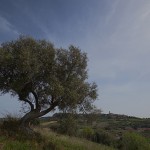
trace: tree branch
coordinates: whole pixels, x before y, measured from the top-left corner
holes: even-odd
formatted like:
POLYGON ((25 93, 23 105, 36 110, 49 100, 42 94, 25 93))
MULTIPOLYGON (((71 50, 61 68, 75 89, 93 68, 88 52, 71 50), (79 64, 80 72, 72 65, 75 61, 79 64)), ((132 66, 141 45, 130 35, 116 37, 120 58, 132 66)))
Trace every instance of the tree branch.
POLYGON ((54 101, 56 102, 52 102, 54 103, 47 109, 40 112, 40 116, 39 117, 44 115, 51 111, 52 110, 58 105, 58 101, 54 101))
POLYGON ((39 112, 32 110, 34 111, 31 111, 28 113, 21 119, 22 121, 27 120, 32 120, 32 119, 40 117, 46 114, 52 110, 58 105, 58 100, 57 102, 55 101, 52 106, 51 104, 50 107, 47 109, 40 112, 38 111, 39 112))
POLYGON ((30 100, 24 99, 22 101, 26 102, 30 105, 31 109, 32 112, 34 109, 34 104, 33 106, 32 102, 28 101, 30 100))
POLYGON ((31 92, 33 95, 35 99, 35 101, 36 109, 40 111, 41 109, 41 108, 38 101, 38 97, 36 93, 37 92, 32 91, 31 92))

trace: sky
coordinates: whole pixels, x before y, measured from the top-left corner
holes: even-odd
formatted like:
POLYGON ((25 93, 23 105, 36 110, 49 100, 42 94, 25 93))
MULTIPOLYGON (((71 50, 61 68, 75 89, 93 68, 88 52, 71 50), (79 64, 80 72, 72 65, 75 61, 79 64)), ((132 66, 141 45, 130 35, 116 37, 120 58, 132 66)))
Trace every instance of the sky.
MULTIPOLYGON (((4 42, 17 39, 19 35, 28 35, 38 39, 45 39, 51 41, 57 47, 61 47, 66 48, 72 44, 79 48, 83 51, 87 53, 89 59, 88 64, 89 81, 95 81, 98 86, 98 92, 99 96, 95 104, 98 108, 102 109, 103 113, 108 113, 109 111, 113 113, 141 117, 150 117, 150 113, 149 109, 150 105, 150 0, 70 0, 0 0, 0 44, 4 42)), ((19 113, 21 109, 21 104, 17 101, 17 97, 12 98, 9 94, 0 96, 0 115, 7 113, 19 113)))

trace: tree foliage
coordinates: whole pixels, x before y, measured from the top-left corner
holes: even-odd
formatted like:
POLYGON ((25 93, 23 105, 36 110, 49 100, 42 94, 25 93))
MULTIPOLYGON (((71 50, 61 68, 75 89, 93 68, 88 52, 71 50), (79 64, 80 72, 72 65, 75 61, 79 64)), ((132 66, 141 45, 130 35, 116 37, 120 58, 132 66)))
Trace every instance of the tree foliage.
POLYGON ((22 120, 29 122, 31 119, 39 117, 44 115, 52 110, 57 106, 60 110, 67 109, 75 109, 83 107, 88 108, 90 107, 92 102, 97 98, 97 85, 94 83, 88 83, 87 64, 87 55, 78 48, 71 45, 68 49, 59 48, 55 48, 52 43, 44 40, 36 40, 31 37, 21 36, 17 40, 3 43, 0 49, 0 90, 1 94, 9 93, 14 96, 18 96, 18 100, 27 103, 30 107, 30 111, 24 116, 22 120))

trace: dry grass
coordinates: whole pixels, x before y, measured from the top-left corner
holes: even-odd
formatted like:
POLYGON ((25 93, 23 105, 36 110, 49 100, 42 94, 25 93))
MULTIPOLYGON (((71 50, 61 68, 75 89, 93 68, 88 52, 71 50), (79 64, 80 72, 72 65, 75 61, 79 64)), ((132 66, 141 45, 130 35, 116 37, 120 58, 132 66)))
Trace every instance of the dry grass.
POLYGON ((99 144, 95 143, 82 139, 74 137, 67 136, 59 134, 56 133, 47 128, 36 128, 35 130, 40 133, 44 136, 46 137, 46 139, 55 145, 56 145, 56 150, 113 150, 115 149, 99 144))
POLYGON ((49 125, 57 123, 57 121, 48 121, 50 122, 46 122, 42 123, 42 126, 49 126, 49 125))
POLYGON ((39 142, 35 140, 21 140, 11 137, 4 136, 0 135, 0 150, 43 150, 51 150, 49 149, 56 150, 113 150, 115 149, 106 146, 88 141, 81 138, 72 137, 64 135, 59 134, 52 131, 48 127, 49 125, 55 123, 53 124, 57 123, 53 121, 53 122, 42 123, 42 126, 41 126, 34 128, 35 131, 41 134, 37 134, 37 136, 39 135, 39 139, 41 139, 39 142), (43 138, 40 138, 41 137, 43 138))

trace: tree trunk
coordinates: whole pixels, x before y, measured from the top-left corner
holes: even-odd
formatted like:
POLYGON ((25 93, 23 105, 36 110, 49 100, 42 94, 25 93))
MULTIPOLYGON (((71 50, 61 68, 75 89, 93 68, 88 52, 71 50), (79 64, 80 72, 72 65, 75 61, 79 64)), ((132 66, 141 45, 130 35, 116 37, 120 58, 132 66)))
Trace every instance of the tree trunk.
POLYGON ((30 127, 30 122, 35 119, 37 118, 37 116, 36 112, 32 111, 30 111, 30 112, 26 114, 26 115, 21 118, 21 122, 20 127, 21 130, 25 131, 25 133, 30 134, 34 133, 32 129, 30 127))
POLYGON ((47 109, 42 111, 40 111, 37 109, 32 110, 26 114, 21 119, 21 124, 20 125, 21 129, 22 129, 28 133, 31 134, 35 132, 30 128, 30 122, 35 119, 40 117, 48 113, 52 110, 57 106, 58 102, 55 102, 54 104, 47 109))

